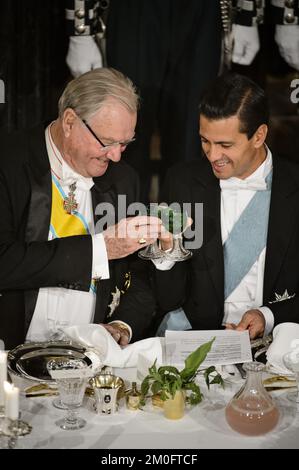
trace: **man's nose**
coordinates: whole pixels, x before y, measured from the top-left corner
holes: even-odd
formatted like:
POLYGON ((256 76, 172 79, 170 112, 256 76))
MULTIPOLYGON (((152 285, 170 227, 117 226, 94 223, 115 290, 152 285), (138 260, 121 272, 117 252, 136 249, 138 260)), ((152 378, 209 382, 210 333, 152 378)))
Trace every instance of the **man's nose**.
POLYGON ((107 157, 112 161, 115 162, 119 162, 121 158, 122 150, 123 152, 121 145, 119 144, 120 145, 115 145, 110 148, 107 153, 107 157))
POLYGON ((206 153, 209 160, 212 163, 222 158, 222 153, 221 148, 215 145, 211 145, 206 153))

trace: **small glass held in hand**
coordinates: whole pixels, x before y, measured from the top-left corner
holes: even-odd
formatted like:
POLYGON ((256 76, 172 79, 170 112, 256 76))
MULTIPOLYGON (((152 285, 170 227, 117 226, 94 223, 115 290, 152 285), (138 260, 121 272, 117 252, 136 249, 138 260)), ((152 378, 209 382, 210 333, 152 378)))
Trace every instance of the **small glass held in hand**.
POLYGON ((188 215, 186 211, 174 210, 166 205, 162 205, 151 204, 148 209, 148 215, 160 218, 166 230, 173 235, 173 246, 170 252, 163 252, 158 246, 157 241, 153 244, 138 252, 139 258, 146 259, 163 259, 176 262, 179 261, 184 261, 188 259, 192 256, 192 253, 184 248, 182 235, 188 226, 188 215))
POLYGON ((79 429, 85 426, 86 422, 84 419, 78 417, 76 409, 82 405, 82 403, 89 375, 88 376, 89 368, 86 362, 82 359, 56 358, 48 362, 47 367, 50 375, 56 382, 62 404, 66 406, 67 412, 66 416, 55 423, 62 429, 67 430, 72 430, 79 429))

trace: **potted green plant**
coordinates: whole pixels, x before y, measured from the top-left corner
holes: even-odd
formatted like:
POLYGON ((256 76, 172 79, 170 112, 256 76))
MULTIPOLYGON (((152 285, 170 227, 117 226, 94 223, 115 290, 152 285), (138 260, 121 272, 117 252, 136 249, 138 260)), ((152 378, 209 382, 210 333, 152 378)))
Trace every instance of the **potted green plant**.
MULTIPOLYGON (((185 401, 193 405, 198 404, 203 398, 199 385, 195 383, 195 379, 199 366, 205 359, 212 346, 215 338, 210 341, 203 344, 188 356, 185 360, 185 367, 180 372, 176 367, 167 365, 157 368, 156 361, 149 369, 149 373, 144 379, 141 385, 141 392, 142 394, 141 405, 145 405, 145 399, 150 391, 152 395, 159 395, 164 404, 164 414, 171 419, 176 419, 183 416, 185 401)), ((223 387, 223 380, 220 374, 216 370, 214 366, 201 370, 205 378, 206 383, 209 389, 211 384, 219 384, 223 387)))

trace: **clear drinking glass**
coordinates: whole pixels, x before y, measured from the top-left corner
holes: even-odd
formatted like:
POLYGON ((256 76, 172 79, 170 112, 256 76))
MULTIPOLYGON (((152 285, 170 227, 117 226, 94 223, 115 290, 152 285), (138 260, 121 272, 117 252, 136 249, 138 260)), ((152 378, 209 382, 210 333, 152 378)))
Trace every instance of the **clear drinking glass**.
POLYGON ((83 359, 73 359, 57 358, 48 362, 47 367, 50 374, 56 381, 62 404, 67 407, 67 413, 64 418, 56 422, 59 427, 65 430, 70 430, 79 429, 85 426, 86 422, 84 419, 78 417, 78 412, 76 411, 82 404, 83 399, 88 379, 85 373, 89 367, 83 359), (57 377, 55 373, 59 372, 60 377, 57 377))
POLYGON ((283 357, 283 361, 288 370, 289 370, 294 373, 296 381, 297 387, 296 391, 292 391, 288 392, 287 397, 289 400, 298 404, 299 404, 299 349, 295 349, 295 350, 287 352, 283 357))

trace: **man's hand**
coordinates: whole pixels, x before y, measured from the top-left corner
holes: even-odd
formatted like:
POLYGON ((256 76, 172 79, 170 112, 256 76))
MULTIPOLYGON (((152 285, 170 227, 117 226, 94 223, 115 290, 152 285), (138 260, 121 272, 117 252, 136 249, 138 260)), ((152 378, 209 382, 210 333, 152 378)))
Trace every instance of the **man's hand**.
POLYGON ((115 323, 107 324, 101 324, 111 335, 116 342, 122 346, 126 346, 129 342, 130 333, 129 333, 128 329, 125 328, 123 324, 118 324, 116 321, 115 323))
POLYGON ((243 316, 241 320, 238 325, 230 323, 226 323, 226 329, 234 330, 239 331, 249 330, 250 339, 254 339, 263 335, 265 327, 265 319, 263 314, 257 309, 253 309, 246 312, 243 316))
POLYGON ((232 61, 241 65, 250 65, 260 48, 260 44, 257 26, 244 26, 236 24, 233 27, 233 32, 234 44, 232 56, 232 61))
POLYGON ((106 246, 107 254, 109 260, 122 258, 127 256, 142 248, 155 242, 159 235, 161 228, 161 221, 158 217, 139 216, 135 217, 123 219, 116 225, 109 227, 103 233, 106 246))
POLYGON ((76 77, 80 75, 93 69, 102 67, 102 59, 101 54, 94 40, 91 36, 71 36, 69 42, 69 47, 66 59, 66 62, 73 76, 76 77))
POLYGON ((275 33, 275 40, 278 45, 280 53, 283 58, 290 66, 299 71, 299 25, 277 25, 275 33))

